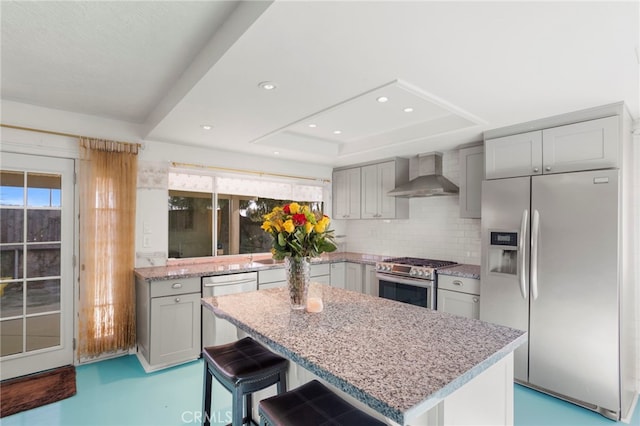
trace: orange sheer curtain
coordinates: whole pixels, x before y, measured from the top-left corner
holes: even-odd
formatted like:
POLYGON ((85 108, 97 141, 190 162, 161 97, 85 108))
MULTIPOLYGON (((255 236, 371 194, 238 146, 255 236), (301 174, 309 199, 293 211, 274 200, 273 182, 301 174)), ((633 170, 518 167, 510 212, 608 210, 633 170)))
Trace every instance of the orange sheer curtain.
POLYGON ((80 278, 79 335, 78 355, 80 359, 92 358, 106 353, 127 350, 135 344, 135 290, 132 280, 135 257, 135 223, 137 160, 138 145, 96 139, 80 138, 81 155, 79 180, 80 204, 80 278))

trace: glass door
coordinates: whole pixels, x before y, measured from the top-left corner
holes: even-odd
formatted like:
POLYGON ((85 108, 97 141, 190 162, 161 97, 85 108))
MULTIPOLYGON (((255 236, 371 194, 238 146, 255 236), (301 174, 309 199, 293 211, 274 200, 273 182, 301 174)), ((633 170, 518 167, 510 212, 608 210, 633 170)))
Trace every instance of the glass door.
POLYGON ((73 363, 73 319, 74 269, 73 265, 74 241, 74 160, 15 154, 3 153, 0 163, 0 362, 2 366, 0 376, 2 380, 73 363))

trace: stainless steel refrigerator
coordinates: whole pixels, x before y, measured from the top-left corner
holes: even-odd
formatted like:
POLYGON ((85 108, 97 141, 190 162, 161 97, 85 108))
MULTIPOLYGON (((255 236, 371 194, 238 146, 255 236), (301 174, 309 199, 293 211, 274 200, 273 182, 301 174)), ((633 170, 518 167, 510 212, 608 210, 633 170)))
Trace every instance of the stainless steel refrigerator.
POLYGON ((529 342, 515 352, 515 378, 518 382, 579 404, 614 419, 619 419, 621 409, 619 300, 620 294, 620 236, 619 170, 599 170, 491 180, 483 181, 481 230, 482 246, 480 319, 528 331, 529 342))

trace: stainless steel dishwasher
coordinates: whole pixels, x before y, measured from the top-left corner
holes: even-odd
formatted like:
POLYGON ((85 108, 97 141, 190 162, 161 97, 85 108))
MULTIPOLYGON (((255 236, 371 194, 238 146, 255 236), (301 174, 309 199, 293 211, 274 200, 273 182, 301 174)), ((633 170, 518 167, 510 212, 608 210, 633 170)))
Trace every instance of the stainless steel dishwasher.
MULTIPOLYGON (((202 282, 202 297, 209 297, 240 293, 257 290, 257 272, 251 272, 249 273, 242 273, 203 277, 202 282)), ((208 309, 202 307, 202 343, 203 347, 228 343, 236 340, 239 338, 235 327, 227 321, 218 318, 208 309)))

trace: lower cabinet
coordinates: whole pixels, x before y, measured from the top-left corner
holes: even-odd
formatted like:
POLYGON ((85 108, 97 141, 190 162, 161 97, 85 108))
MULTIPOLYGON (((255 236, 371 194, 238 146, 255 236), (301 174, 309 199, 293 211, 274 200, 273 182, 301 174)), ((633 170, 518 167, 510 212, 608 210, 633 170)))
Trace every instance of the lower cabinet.
POLYGON ((346 262, 345 269, 345 288, 348 290, 363 293, 363 288, 362 284, 363 280, 363 276, 362 265, 358 263, 346 262))
POLYGON ((336 262, 331 264, 330 275, 330 286, 345 289, 346 287, 346 262, 336 262))
POLYGON ((286 277, 284 268, 275 268, 271 269, 262 270, 258 271, 258 288, 259 290, 271 288, 286 287, 286 277))
POLYGON ((471 278, 443 275, 438 275, 437 305, 437 310, 469 318, 479 319, 480 291, 480 280, 471 278))
POLYGON ((149 281, 136 279, 137 327, 137 355, 145 371, 149 372, 199 358, 201 350, 200 336, 201 318, 201 291, 200 278, 186 278, 177 280, 149 281))
POLYGON ((379 292, 378 279, 377 280, 375 265, 364 265, 363 287, 362 292, 369 295, 374 296, 379 296, 379 292))

